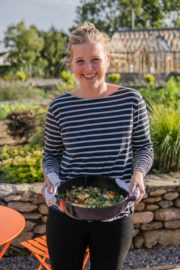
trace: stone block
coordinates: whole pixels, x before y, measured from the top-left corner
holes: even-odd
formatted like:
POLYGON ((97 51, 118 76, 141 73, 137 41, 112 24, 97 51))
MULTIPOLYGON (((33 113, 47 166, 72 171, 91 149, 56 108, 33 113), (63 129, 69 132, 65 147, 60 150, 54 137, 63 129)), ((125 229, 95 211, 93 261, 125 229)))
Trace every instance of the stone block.
POLYGON ((155 197, 147 197, 149 198, 142 200, 146 203, 152 203, 156 202, 161 201, 162 197, 161 199, 161 196, 157 196, 155 197))
POLYGON ((23 217, 24 216, 26 220, 37 220, 41 218, 43 216, 39 213, 23 213, 23 217))
POLYGON ((34 194, 32 203, 35 204, 44 204, 45 202, 45 201, 44 197, 40 194, 34 194))
POLYGON ((22 249, 23 247, 20 243, 20 242, 29 240, 33 238, 33 232, 27 232, 23 231, 21 234, 14 239, 13 240, 11 243, 11 245, 22 249))
POLYGON ((137 248, 141 248, 142 247, 144 242, 144 238, 141 236, 137 236, 133 239, 134 241, 134 246, 137 248))
POLYGON ((10 202, 8 205, 8 207, 15 209, 21 212, 31 212, 35 210, 36 208, 37 210, 37 206, 32 204, 33 203, 25 202, 10 202))
POLYGON ((29 190, 29 184, 14 184, 13 187, 17 194, 18 193, 23 193, 23 194, 28 192, 29 190))
POLYGON ((40 213, 44 215, 48 214, 48 208, 46 204, 41 204, 38 208, 40 213))
POLYGON ((34 229, 34 233, 41 234, 45 234, 46 230, 46 225, 42 224, 44 225, 37 225, 34 229))
POLYGON ((139 233, 139 229, 134 229, 133 231, 133 235, 134 237, 139 233))
POLYGON ((134 229, 136 229, 140 228, 140 224, 136 223, 138 224, 134 224, 134 229))
POLYGON ((22 195, 16 194, 18 195, 10 195, 6 197, 6 201, 8 202, 13 201, 27 201, 31 202, 32 201, 31 196, 29 192, 26 193, 22 195))
POLYGON ((159 208, 160 207, 156 204, 147 204, 145 209, 151 211, 153 211, 159 208))
POLYGON ((41 191, 43 186, 43 182, 39 183, 41 182, 37 183, 29 184, 29 190, 34 193, 39 194, 41 194, 41 191))
POLYGON ((145 203, 141 202, 135 205, 135 211, 140 211, 144 210, 145 206, 145 203))
POLYGON ((163 223, 161 222, 157 222, 155 221, 150 223, 144 224, 141 225, 141 230, 146 230, 144 231, 148 230, 152 230, 161 229, 163 227, 163 223))
POLYGON ((180 198, 177 198, 175 201, 175 205, 176 207, 180 207, 180 198))
POLYGON ((150 197, 151 196, 157 196, 162 195, 166 193, 166 190, 164 189, 156 189, 149 192, 150 197))
POLYGON ((172 208, 159 209, 155 211, 155 217, 154 215, 155 220, 166 221, 175 220, 180 219, 180 209, 178 208, 170 207, 172 208))
POLYGON ((175 191, 176 192, 169 192, 167 193, 162 197, 166 200, 173 200, 179 197, 179 193, 175 191))
POLYGON ((175 245, 180 245, 180 229, 174 230, 169 230, 163 229, 165 230, 159 230, 145 231, 143 232, 144 240, 144 244, 146 248, 151 248, 157 244, 164 245, 162 246, 175 245))
POLYGON ((133 218, 134 224, 141 223, 149 223, 153 220, 154 214, 150 211, 146 211, 144 212, 140 212, 134 213, 133 218))
POLYGON ((43 216, 42 219, 42 220, 45 224, 47 221, 47 216, 43 216))
POLYGON ((165 200, 161 200, 163 201, 158 202, 158 205, 162 208, 167 208, 173 205, 173 202, 171 201, 165 200))
POLYGON ((24 230, 26 232, 31 231, 36 224, 35 222, 30 221, 26 221, 25 227, 24 230))
POLYGON ((168 229, 176 229, 180 228, 180 220, 175 220, 171 221, 168 221, 164 222, 164 227, 168 229))
POLYGON ((0 197, 4 197, 10 195, 11 194, 15 194, 15 190, 13 189, 13 185, 9 184, 2 184, 1 182, 0 187, 0 197))

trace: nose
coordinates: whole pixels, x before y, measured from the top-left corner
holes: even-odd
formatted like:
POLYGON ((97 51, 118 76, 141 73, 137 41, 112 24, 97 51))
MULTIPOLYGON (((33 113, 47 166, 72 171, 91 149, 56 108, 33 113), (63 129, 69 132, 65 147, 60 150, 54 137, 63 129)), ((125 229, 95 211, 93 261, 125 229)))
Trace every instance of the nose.
POLYGON ((91 62, 90 61, 85 63, 85 68, 84 66, 85 70, 86 71, 92 71, 93 70, 93 66, 91 62))

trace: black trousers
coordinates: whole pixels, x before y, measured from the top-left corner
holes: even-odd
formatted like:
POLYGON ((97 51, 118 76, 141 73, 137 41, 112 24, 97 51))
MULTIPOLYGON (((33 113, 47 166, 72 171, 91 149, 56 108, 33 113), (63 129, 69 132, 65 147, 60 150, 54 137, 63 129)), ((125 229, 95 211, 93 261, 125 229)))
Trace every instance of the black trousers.
POLYGON ((82 270, 82 265, 86 247, 89 246, 90 252, 90 260, 91 270, 119 270, 121 269, 129 248, 131 244, 133 232, 133 225, 132 216, 125 217, 111 222, 90 222, 77 220, 67 216, 66 214, 62 213, 53 207, 50 207, 49 210, 47 222, 47 242, 50 258, 51 265, 53 270, 82 270))

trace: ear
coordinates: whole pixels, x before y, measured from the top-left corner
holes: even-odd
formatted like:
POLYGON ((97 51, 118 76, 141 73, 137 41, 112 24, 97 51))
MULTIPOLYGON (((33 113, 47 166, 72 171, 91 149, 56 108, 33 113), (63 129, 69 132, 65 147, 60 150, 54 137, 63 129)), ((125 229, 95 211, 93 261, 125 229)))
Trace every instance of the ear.
POLYGON ((110 64, 110 58, 111 58, 110 54, 108 54, 106 55, 107 63, 107 70, 110 64))

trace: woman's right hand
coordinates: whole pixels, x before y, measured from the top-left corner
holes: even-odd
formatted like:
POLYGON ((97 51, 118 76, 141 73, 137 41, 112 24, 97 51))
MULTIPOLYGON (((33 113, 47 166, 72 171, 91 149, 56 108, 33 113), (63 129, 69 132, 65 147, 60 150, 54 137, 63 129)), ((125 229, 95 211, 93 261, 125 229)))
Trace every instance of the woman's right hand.
POLYGON ((52 194, 54 189, 53 185, 50 181, 48 177, 49 176, 46 176, 44 182, 41 192, 41 193, 45 199, 45 188, 48 187, 48 193, 51 194, 52 194))

